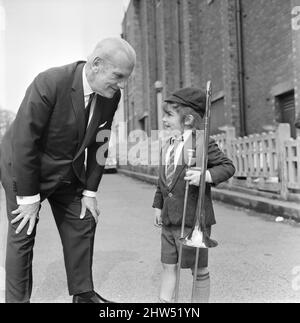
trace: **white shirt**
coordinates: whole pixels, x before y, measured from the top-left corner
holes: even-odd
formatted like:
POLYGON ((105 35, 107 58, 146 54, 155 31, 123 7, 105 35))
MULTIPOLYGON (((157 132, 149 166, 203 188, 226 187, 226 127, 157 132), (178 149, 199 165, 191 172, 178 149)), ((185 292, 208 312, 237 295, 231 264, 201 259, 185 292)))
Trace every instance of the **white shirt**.
MULTIPOLYGON (((94 92, 91 88, 87 80, 86 75, 86 70, 84 65, 82 76, 83 85, 84 99, 85 103, 85 107, 87 107, 89 101, 90 95, 94 93, 94 92)), ((94 98, 91 104, 89 119, 88 124, 89 124, 93 115, 94 111, 95 104, 95 100, 96 96, 94 96, 94 98)))
MULTIPOLYGON (((192 134, 192 130, 186 130, 183 134, 183 141, 180 141, 177 146, 175 151, 174 162, 175 169, 176 169, 182 150, 185 144, 189 138, 192 134)), ((165 171, 167 170, 167 166, 169 162, 170 154, 171 150, 173 146, 171 145, 170 145, 166 153, 165 166, 166 164, 165 171)), ((206 173, 206 182, 209 183, 213 183, 209 170, 207 170, 206 173)))
MULTIPOLYGON (((84 95, 85 107, 87 107, 90 95, 94 93, 89 84, 86 77, 86 72, 85 66, 84 66, 82 74, 83 88, 84 95)), ((26 205, 35 203, 40 201, 40 194, 36 194, 38 195, 30 196, 17 196, 16 198, 18 206, 19 205, 26 205)), ((89 124, 94 113, 95 101, 96 96, 94 96, 94 98, 91 104, 91 106, 88 124, 89 124)), ((89 197, 96 197, 96 192, 85 190, 84 189, 83 195, 89 197)))

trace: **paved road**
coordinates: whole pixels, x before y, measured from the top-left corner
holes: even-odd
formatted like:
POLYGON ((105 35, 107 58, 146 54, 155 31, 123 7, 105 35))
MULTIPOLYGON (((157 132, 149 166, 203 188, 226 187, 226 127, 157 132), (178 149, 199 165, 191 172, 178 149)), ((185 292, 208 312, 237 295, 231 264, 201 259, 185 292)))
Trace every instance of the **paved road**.
MULTIPOLYGON (((211 302, 300 302, 300 226, 292 222, 276 223, 273 217, 249 212, 219 203, 215 203, 218 224, 214 227, 213 236, 219 243, 218 247, 210 251, 211 295, 211 302)), ((137 303, 142 302, 156 302, 159 288, 161 267, 160 260, 160 233, 152 224, 152 213, 151 204, 155 188, 151 185, 120 175, 106 174, 103 179, 98 196, 102 211, 101 222, 98 226, 95 244, 94 269, 95 288, 104 296, 119 302, 137 303)), ((34 261, 34 285, 32 302, 71 302, 67 292, 61 245, 49 207, 46 203, 42 209, 36 242, 34 261)), ((189 271, 182 271, 180 301, 189 302, 191 290, 191 277, 189 271)))

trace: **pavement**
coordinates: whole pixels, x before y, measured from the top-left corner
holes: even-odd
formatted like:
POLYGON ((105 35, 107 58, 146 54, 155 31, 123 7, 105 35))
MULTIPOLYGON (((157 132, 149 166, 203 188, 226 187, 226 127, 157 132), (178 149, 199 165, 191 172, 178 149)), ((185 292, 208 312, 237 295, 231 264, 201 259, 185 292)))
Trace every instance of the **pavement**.
MULTIPOLYGON (((219 247, 210 250, 209 265, 211 280, 211 303, 248 303, 261 302, 265 303, 280 302, 300 303, 300 224, 291 220, 276 222, 273 216, 246 210, 219 202, 214 202, 217 224, 213 229, 212 238, 219 242, 219 247)), ((101 211, 101 218, 97 228, 93 269, 95 289, 102 295, 119 303, 157 303, 161 275, 160 252, 160 231, 153 226, 153 212, 151 207, 155 186, 120 174, 105 174, 98 193, 98 199, 101 211)), ((33 265, 34 285, 31 302, 42 303, 62 303, 71 301, 67 289, 61 244, 48 203, 43 203, 34 252, 34 261, 33 265)), ((189 270, 182 270, 179 302, 188 303, 190 300, 192 278, 189 270)))
MULTIPOLYGON (((212 187, 212 193, 213 199, 219 201, 232 205, 248 209, 253 210, 259 213, 266 213, 274 216, 296 221, 300 223, 300 201, 299 196, 295 194, 292 201, 290 200, 285 200, 278 198, 278 195, 268 192, 244 188, 235 186, 233 187, 223 182, 216 187, 212 187)), ((126 175, 152 184, 156 184, 158 179, 157 176, 150 175, 145 173, 131 171, 127 169, 120 169, 119 172, 126 175)))

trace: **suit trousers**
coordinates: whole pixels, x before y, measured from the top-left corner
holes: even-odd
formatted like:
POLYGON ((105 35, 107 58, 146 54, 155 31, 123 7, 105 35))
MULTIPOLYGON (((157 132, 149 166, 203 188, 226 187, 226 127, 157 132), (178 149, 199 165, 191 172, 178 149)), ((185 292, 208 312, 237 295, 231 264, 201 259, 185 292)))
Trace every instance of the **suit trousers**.
MULTIPOLYGON (((92 267, 95 230, 96 226, 95 221, 91 213, 88 210, 85 217, 82 221, 79 217, 81 210, 82 189, 77 185, 70 183, 60 183, 52 193, 46 196, 41 194, 42 201, 47 198, 50 204, 60 236, 62 244, 69 292, 72 295, 93 290, 92 267)), ((31 235, 27 236, 28 223, 19 234, 14 233, 20 223, 12 224, 10 222, 14 217, 11 212, 17 209, 16 196, 10 187, 4 181, 3 185, 6 192, 7 212, 9 223, 7 241, 6 264, 6 302, 11 303, 25 303, 30 301, 32 290, 32 268, 33 250, 35 239, 37 223, 31 235)))

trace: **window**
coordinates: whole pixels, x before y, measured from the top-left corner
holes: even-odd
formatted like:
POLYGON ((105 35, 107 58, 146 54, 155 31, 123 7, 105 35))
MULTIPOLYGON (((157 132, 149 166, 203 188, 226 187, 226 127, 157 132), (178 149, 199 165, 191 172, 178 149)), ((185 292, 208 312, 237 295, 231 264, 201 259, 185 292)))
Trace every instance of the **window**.
POLYGON ((296 134, 295 125, 294 127, 295 119, 295 95, 294 90, 287 92, 277 97, 279 109, 280 109, 280 118, 279 122, 282 123, 289 123, 291 127, 291 134, 295 139, 296 134))
POLYGON ((221 127, 225 125, 226 123, 225 110, 224 101, 224 97, 221 98, 216 100, 215 99, 212 103, 211 110, 211 134, 216 134, 222 132, 218 129, 221 127))
POLYGON ((145 117, 139 120, 140 129, 144 131, 146 130, 146 126, 145 117))

